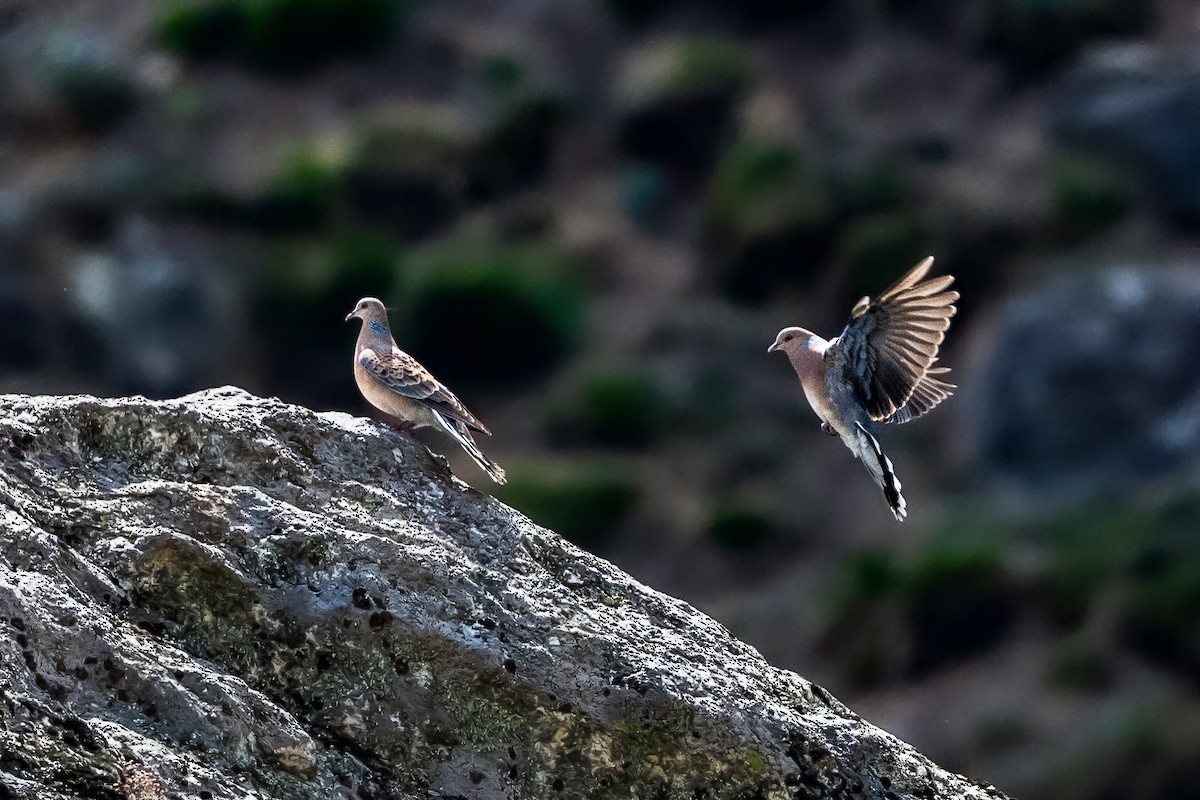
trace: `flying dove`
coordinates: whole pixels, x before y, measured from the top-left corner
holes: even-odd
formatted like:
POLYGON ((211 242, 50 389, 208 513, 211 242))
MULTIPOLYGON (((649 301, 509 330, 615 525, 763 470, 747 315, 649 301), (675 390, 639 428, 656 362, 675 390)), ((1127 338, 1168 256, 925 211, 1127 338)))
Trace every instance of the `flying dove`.
POLYGON ((955 309, 958 291, 946 291, 955 278, 946 275, 922 281, 934 261, 927 256, 873 302, 864 296, 854 307, 842 335, 828 341, 801 327, 789 327, 781 330, 767 352, 781 350, 787 354, 799 378, 807 400, 820 419, 822 431, 840 438, 865 466, 881 489, 897 521, 906 517, 906 504, 891 461, 885 456, 876 437, 875 422, 904 423, 927 412, 951 394, 955 386, 941 379, 950 369, 933 365, 955 309))
POLYGON ((363 321, 355 348, 354 361, 354 376, 361 393, 375 407, 402 420, 401 425, 406 431, 418 426, 439 427, 448 433, 497 484, 506 483, 505 471, 481 452, 472 436, 472 430, 491 436, 487 427, 464 406, 461 401, 410 355, 398 348, 389 329, 386 309, 380 300, 372 297, 362 298, 346 317, 346 321, 357 318, 363 321))

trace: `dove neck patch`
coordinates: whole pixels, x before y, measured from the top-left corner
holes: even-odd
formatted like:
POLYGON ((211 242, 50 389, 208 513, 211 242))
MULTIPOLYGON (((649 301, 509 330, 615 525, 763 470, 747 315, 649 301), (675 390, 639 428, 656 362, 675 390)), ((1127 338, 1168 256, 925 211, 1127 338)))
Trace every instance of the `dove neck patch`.
POLYGON ((389 331, 388 326, 384 323, 378 320, 372 319, 367 324, 372 332, 381 335, 388 335, 389 331))

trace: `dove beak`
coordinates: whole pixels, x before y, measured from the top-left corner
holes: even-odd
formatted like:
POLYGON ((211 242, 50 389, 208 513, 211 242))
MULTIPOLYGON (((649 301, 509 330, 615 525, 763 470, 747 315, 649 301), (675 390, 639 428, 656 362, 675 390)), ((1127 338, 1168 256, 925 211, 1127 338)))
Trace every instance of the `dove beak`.
POLYGON ((355 318, 356 314, 355 311, 351 311, 345 318, 345 321, 349 321, 354 318, 355 318))
POLYGON ((767 352, 770 353, 781 349, 778 341, 768 347, 767 352))

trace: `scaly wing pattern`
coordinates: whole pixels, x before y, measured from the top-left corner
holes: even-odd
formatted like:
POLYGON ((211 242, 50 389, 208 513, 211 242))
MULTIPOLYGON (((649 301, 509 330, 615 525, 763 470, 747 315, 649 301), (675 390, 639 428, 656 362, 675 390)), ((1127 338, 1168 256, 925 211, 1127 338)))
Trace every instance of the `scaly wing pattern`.
POLYGON ((359 362, 372 377, 390 390, 428 406, 446 418, 459 421, 475 431, 490 435, 488 428, 470 412, 453 393, 442 384, 425 368, 411 356, 401 350, 393 348, 388 352, 380 353, 371 349, 363 350, 359 357, 359 362))

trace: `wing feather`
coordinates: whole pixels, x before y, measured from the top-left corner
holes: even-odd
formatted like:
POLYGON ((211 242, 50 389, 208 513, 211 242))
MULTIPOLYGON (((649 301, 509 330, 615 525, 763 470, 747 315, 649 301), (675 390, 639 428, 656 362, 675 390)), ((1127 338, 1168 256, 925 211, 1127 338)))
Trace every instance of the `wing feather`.
POLYGON ((922 415, 942 401, 953 394, 954 385, 931 376, 948 372, 948 368, 931 368, 917 384, 905 405, 885 419, 885 423, 901 424, 922 415))
POLYGON ((944 275, 924 280, 934 260, 928 256, 874 300, 865 297, 854 306, 849 323, 826 351, 833 377, 850 385, 872 420, 902 423, 925 413, 950 395, 954 385, 933 376, 946 374, 949 369, 933 366, 956 308, 959 293, 950 289, 954 276, 944 275))
POLYGON ((388 352, 380 353, 372 349, 363 350, 358 361, 372 377, 390 390, 424 404, 446 417, 460 421, 476 431, 491 435, 485 425, 469 411, 455 395, 409 354, 395 348, 388 352))

